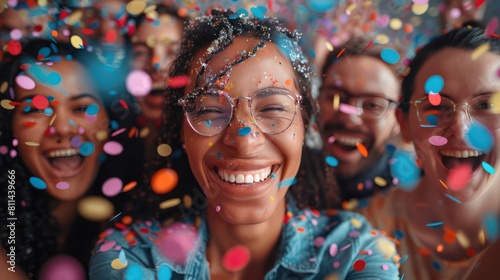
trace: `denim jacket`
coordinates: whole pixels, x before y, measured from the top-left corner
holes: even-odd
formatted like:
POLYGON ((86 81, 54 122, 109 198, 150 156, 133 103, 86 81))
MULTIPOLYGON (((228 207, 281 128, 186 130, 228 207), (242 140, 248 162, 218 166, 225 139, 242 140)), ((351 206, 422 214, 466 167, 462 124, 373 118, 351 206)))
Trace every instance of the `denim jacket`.
MULTIPOLYGON (((287 194, 287 214, 284 221, 279 247, 278 258, 274 266, 265 276, 265 280, 278 279, 398 279, 398 265, 399 257, 392 242, 371 227, 363 216, 348 211, 333 210, 320 212, 308 209, 298 209, 292 196, 287 194)), ((210 271, 205 252, 209 237, 205 218, 202 215, 200 226, 196 228, 194 218, 186 223, 177 223, 163 227, 157 222, 139 222, 127 227, 122 225, 107 229, 101 235, 101 239, 97 242, 90 263, 90 279, 104 279, 108 280, 121 279, 194 279, 210 279, 210 271)))

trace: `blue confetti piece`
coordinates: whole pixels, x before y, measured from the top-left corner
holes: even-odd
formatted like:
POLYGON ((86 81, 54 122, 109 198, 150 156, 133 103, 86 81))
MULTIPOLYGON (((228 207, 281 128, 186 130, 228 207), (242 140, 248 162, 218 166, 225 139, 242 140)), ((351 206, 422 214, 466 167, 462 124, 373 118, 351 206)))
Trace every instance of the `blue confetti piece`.
POLYGON ((110 126, 112 130, 116 130, 120 127, 117 121, 113 120, 110 122, 110 126))
POLYGON ((44 80, 47 83, 51 85, 55 85, 59 84, 62 80, 62 78, 60 74, 55 72, 51 72, 53 73, 48 74, 44 80))
POLYGON ((396 229, 394 233, 394 237, 399 240, 403 238, 404 238, 405 235, 403 231, 399 229, 396 229))
POLYGON ((441 266, 439 262, 435 261, 432 261, 432 264, 434 268, 438 271, 442 270, 441 269, 441 266))
POLYGON ((84 142, 80 147, 79 149, 79 153, 83 156, 87 156, 91 155, 94 151, 95 148, 93 143, 89 142, 84 142))
POLYGON ((492 135, 490 131, 481 123, 473 120, 471 126, 469 130, 465 135, 464 139, 466 143, 470 148, 479 150, 484 153, 489 152, 493 146, 494 140, 492 135))
POLYGON ((404 256, 399 260, 399 264, 403 264, 408 258, 410 256, 406 255, 404 256))
POLYGON ((326 1, 324 0, 307 0, 306 3, 309 8, 315 12, 323 13, 328 11, 329 10, 333 9, 336 4, 337 1, 331 0, 326 1))
POLYGON ((65 60, 72 61, 73 60, 73 56, 71 54, 67 54, 65 58, 67 59, 65 60))
POLYGON ((117 90, 111 90, 107 93, 112 96, 113 96, 117 94, 117 90))
POLYGON ((248 15, 248 11, 245 9, 243 8, 241 8, 237 10, 236 13, 228 17, 231 19, 234 19, 240 17, 247 17, 248 15))
POLYGON ((434 223, 429 223, 425 225, 428 227, 439 227, 443 225, 445 223, 441 222, 432 222, 434 223))
POLYGON ((393 159, 391 159, 390 170, 392 177, 398 179, 398 187, 399 187, 406 191, 412 191, 417 187, 420 180, 421 170, 417 165, 411 153, 401 150, 396 150, 393 155, 393 159))
POLYGON ((48 107, 44 109, 44 114, 47 116, 52 116, 53 112, 53 109, 49 107, 48 107))
POLYGON ((211 120, 207 120, 205 123, 206 126, 209 127, 211 126, 211 120))
POLYGON ((38 52, 38 56, 43 56, 43 58, 45 58, 49 56, 51 52, 51 49, 47 47, 43 47, 41 48, 40 48, 38 52))
POLYGON ((142 280, 143 276, 143 273, 140 266, 137 264, 132 264, 126 269, 124 277, 125 280, 142 280))
POLYGON ((329 165, 334 167, 338 165, 339 162, 338 161, 335 157, 331 156, 327 156, 325 159, 326 163, 329 165))
POLYGON ((453 201, 459 204, 461 204, 461 201, 454 197, 448 194, 445 194, 445 196, 446 196, 452 200, 453 201))
POLYGON ((25 108, 24 106, 23 112, 28 113, 26 112, 30 112, 31 108, 30 106, 26 106, 25 108))
POLYGON ((435 93, 440 93, 444 86, 444 80, 441 76, 437 75, 432 75, 434 76, 429 77, 425 83, 424 87, 425 89, 425 91, 428 95, 430 92, 435 93))
POLYGON ((266 16, 265 15, 262 11, 262 10, 257 7, 251 7, 250 10, 254 16, 254 17, 258 19, 262 19, 266 16))
POLYGON ((32 103, 32 99, 30 98, 29 98, 24 101, 27 103, 32 103))
POLYGON ((51 102, 55 100, 54 96, 48 96, 47 98, 49 102, 51 102))
POLYGON ((127 259, 125 255, 125 252, 122 248, 119 253, 118 260, 119 258, 120 263, 124 265, 127 264, 127 259))
POLYGON ((486 237, 489 242, 494 242, 499 236, 500 238, 500 221, 497 216, 498 215, 492 214, 487 214, 483 216, 482 221, 483 227, 485 231, 486 237))
POLYGON ((264 6, 257 6, 258 9, 262 11, 262 13, 264 13, 268 12, 268 8, 264 6))
POLYGON ((426 118, 428 125, 433 127, 437 126, 438 122, 438 120, 436 116, 431 114, 429 115, 427 115, 426 118))
POLYGON ((495 174, 495 169, 489 164, 485 162, 482 162, 482 165, 486 172, 488 172, 490 174, 495 174))
POLYGON ((91 104, 86 108, 86 112, 87 114, 92 116, 97 114, 99 110, 99 106, 96 104, 91 104))
POLYGON ((380 55, 382 59, 382 60, 389 64, 395 64, 400 60, 400 56, 398 52, 393 49, 389 48, 386 48, 381 51, 380 55))
POLYGON ((312 58, 316 58, 316 55, 313 49, 311 47, 310 52, 312 58))
POLYGON ((278 187, 289 187, 294 184, 298 181, 297 178, 289 178, 284 180, 279 183, 278 187))
POLYGON ((170 280, 172 277, 172 271, 169 267, 165 265, 161 265, 159 269, 158 270, 158 276, 157 274, 158 280, 170 280))
POLYGON ((251 128, 247 126, 248 127, 245 127, 238 129, 238 135, 241 136, 245 136, 249 134, 250 134, 251 130, 251 128))
POLYGON ((41 179, 37 177, 30 177, 29 179, 29 183, 35 188, 41 190, 46 189, 47 187, 46 183, 41 179))
POLYGON ((77 127, 77 125, 73 120, 69 119, 67 120, 70 125, 74 127, 77 127))
POLYGON ((298 9, 303 12, 307 12, 306 13, 310 11, 305 7, 301 5, 298 5, 298 9))

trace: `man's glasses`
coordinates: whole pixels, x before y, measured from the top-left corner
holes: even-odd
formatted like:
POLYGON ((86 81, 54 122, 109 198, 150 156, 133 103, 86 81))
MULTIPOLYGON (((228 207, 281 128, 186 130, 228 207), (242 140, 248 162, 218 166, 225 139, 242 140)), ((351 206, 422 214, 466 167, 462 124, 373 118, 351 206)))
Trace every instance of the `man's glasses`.
POLYGON ((297 104, 301 103, 302 99, 302 95, 296 95, 292 96, 288 90, 277 88, 268 88, 258 91, 249 97, 231 98, 227 92, 220 90, 209 89, 205 91, 202 87, 200 94, 191 94, 179 100, 179 104, 183 106, 184 111, 189 124, 198 134, 205 136, 214 136, 219 134, 226 129, 231 120, 234 113, 234 108, 237 107, 241 99, 247 99, 252 121, 261 131, 267 134, 278 134, 283 132, 289 128, 294 120, 296 113, 297 104))
POLYGON ((498 114, 500 108, 495 107, 495 104, 491 102, 492 94, 483 94, 475 97, 468 102, 462 103, 454 103, 453 101, 446 97, 441 96, 441 101, 437 105, 432 104, 428 97, 426 96, 418 100, 413 101, 409 101, 415 105, 418 119, 422 127, 447 127, 453 120, 457 107, 462 105, 466 107, 466 115, 470 122, 474 120, 478 121, 484 124, 488 124, 493 126, 496 128, 500 127, 500 114, 498 114))
POLYGON ((384 116, 389 109, 396 109, 398 105, 398 102, 385 97, 370 94, 352 95, 340 89, 334 88, 320 88, 320 94, 322 102, 328 102, 332 105, 327 107, 336 110, 338 110, 348 114, 356 115, 366 120, 375 120, 384 116))

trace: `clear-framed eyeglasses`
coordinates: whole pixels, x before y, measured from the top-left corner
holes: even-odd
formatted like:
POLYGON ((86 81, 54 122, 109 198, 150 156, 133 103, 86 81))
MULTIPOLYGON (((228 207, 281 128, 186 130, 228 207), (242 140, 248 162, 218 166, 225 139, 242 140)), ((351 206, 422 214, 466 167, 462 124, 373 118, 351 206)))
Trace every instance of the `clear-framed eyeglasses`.
POLYGON ((344 113, 358 116, 363 119, 369 121, 373 121, 379 119, 385 115, 388 110, 395 109, 400 105, 397 101, 381 96, 370 94, 363 94, 355 95, 338 88, 332 88, 324 87, 320 89, 320 98, 322 102, 328 102, 332 105, 327 107, 344 113))
POLYGON ((200 88, 198 93, 192 93, 183 98, 179 99, 178 103, 182 105, 188 122, 192 129, 199 134, 205 136, 214 136, 219 134, 225 130, 231 121, 234 113, 234 108, 240 104, 241 99, 247 100, 252 122, 264 133, 272 135, 281 133, 288 129, 294 121, 297 111, 297 105, 302 102, 302 95, 293 95, 289 90, 278 88, 268 88, 257 91, 250 96, 244 97, 233 98, 226 92, 221 90, 200 88))
POLYGON ((415 105, 417 117, 422 127, 448 127, 454 118, 458 106, 464 106, 466 115, 470 122, 478 121, 482 123, 491 125, 495 128, 500 128, 500 108, 491 101, 494 94, 484 94, 476 96, 467 102, 461 103, 456 103, 447 97, 441 96, 440 102, 432 102, 427 95, 418 100, 413 100, 409 102, 415 105))

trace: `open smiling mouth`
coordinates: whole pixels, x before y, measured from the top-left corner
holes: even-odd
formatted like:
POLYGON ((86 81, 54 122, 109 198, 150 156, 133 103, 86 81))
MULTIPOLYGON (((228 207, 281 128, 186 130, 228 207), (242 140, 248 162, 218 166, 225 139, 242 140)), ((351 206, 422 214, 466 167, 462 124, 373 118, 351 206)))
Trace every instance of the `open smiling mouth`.
POLYGON ((332 144, 337 146, 346 151, 353 151, 357 149, 356 143, 362 143, 363 141, 362 139, 355 137, 336 136, 334 144, 333 142, 332 144))
POLYGON ((485 159, 486 155, 476 150, 441 150, 440 153, 442 162, 445 167, 449 170, 451 170, 459 166, 464 165, 469 166, 473 172, 478 168, 485 159))
POLYGON ((63 149, 59 150, 52 151, 46 154, 46 157, 49 164, 53 169, 54 173, 60 176, 71 176, 78 172, 84 161, 84 157, 80 155, 78 149, 63 149))
POLYGON ((244 185, 259 183, 265 181, 271 177, 271 174, 275 173, 279 166, 277 165, 273 165, 262 169, 249 171, 242 171, 238 170, 234 171, 226 170, 215 167, 214 169, 218 175, 218 177, 222 180, 233 184, 244 185))

